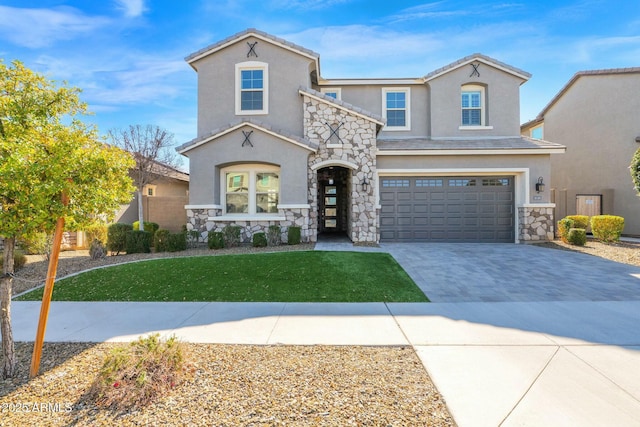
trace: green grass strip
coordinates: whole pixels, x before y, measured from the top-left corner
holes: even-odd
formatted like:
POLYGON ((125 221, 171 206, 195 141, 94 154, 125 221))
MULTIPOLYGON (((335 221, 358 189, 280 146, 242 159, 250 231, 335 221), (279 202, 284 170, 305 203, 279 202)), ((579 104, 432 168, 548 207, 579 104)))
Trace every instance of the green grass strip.
MULTIPOLYGON (((394 259, 385 253, 302 251, 288 252, 161 259, 125 264, 94 270, 58 281, 54 286, 53 301, 219 301, 238 302, 242 301, 265 302, 425 302, 430 301, 394 259)), ((21 296, 17 300, 42 300, 42 288, 21 296)))

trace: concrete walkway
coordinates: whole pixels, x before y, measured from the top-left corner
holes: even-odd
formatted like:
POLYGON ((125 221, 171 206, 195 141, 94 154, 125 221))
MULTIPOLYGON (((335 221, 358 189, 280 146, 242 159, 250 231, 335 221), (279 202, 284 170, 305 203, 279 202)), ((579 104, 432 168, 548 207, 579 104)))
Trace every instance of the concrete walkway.
MULTIPOLYGON (((359 248, 335 242, 316 246, 322 250, 382 250, 391 252, 432 300, 432 304, 368 303, 357 304, 315 303, 98 303, 52 302, 46 341, 128 341, 146 333, 175 334, 186 341, 199 342, 258 344, 413 345, 459 426, 640 426, 640 270, 582 254, 521 245, 384 245, 380 248, 359 248), (452 293, 447 285, 457 288, 452 293)), ((34 341, 40 302, 14 302, 12 308, 15 341, 34 341)))

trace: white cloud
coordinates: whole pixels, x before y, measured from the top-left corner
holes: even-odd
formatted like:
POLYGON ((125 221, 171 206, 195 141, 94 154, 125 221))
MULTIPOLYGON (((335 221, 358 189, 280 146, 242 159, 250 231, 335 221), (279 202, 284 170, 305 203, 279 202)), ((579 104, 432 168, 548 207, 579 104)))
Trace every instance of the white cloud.
POLYGON ((114 0, 118 9, 123 10, 126 17, 131 17, 131 18, 140 16, 147 10, 145 6, 145 0, 114 0))
POLYGON ((0 36, 9 40, 17 45, 32 48, 39 48, 53 45, 56 41, 73 39, 80 35, 88 34, 108 25, 110 22, 107 18, 87 16, 77 9, 69 7, 59 7, 51 9, 19 8, 4 6, 0 6, 0 36))

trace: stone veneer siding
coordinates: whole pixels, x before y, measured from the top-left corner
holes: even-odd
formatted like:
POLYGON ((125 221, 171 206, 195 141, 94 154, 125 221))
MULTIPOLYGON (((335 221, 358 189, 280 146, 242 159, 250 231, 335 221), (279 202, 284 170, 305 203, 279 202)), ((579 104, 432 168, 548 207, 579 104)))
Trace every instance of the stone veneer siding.
POLYGON ((519 241, 523 243, 554 241, 554 225, 553 208, 549 207, 529 207, 519 207, 518 210, 520 230, 519 231, 519 241))
POLYGON ((207 241, 209 231, 219 232, 223 230, 225 226, 230 225, 240 226, 242 228, 241 235, 241 240, 244 244, 252 242, 253 234, 260 232, 267 233, 270 225, 279 225, 281 229, 281 242, 287 242, 287 231, 289 226, 297 226, 301 228, 301 239, 304 243, 310 241, 309 216, 309 208, 293 208, 291 209, 279 209, 279 216, 285 217, 285 220, 266 220, 262 221, 257 219, 253 220, 232 219, 228 216, 223 219, 216 219, 222 213, 221 209, 187 209, 187 230, 197 230, 200 234, 201 241, 207 241))
MULTIPOLYGON (((313 166, 323 162, 342 161, 355 165, 356 169, 350 169, 350 203, 351 207, 347 224, 347 232, 353 243, 379 243, 379 220, 375 202, 376 144, 376 123, 363 117, 348 112, 331 104, 303 95, 304 121, 304 137, 320 146, 318 151, 309 157, 308 185, 309 193, 311 241, 317 241, 318 217, 318 189, 317 170, 313 166), (338 133, 342 143, 334 137, 327 143, 331 135, 330 125, 334 128, 342 123, 338 133), (362 182, 365 178, 368 182, 367 192, 363 190, 362 182)), ((345 167, 337 162, 335 166, 345 167)))

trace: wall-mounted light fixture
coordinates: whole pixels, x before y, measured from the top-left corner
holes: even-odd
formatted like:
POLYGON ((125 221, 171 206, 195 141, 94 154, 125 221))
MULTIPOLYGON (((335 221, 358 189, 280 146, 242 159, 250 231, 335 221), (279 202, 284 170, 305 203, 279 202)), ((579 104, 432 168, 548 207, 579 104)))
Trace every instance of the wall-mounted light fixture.
POLYGON ((640 136, 637 136, 635 140, 637 143, 640 143, 640 136))
POLYGON ((543 178, 541 177, 539 177, 537 183, 535 184, 535 188, 537 193, 540 193, 544 191, 545 184, 543 182, 543 178))
POLYGON ((366 177, 364 177, 362 183, 362 187, 365 192, 368 190, 368 186, 369 184, 366 177))

